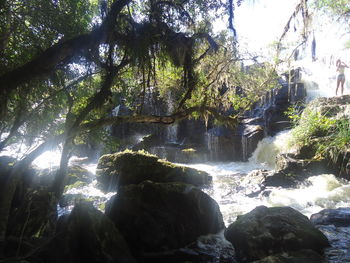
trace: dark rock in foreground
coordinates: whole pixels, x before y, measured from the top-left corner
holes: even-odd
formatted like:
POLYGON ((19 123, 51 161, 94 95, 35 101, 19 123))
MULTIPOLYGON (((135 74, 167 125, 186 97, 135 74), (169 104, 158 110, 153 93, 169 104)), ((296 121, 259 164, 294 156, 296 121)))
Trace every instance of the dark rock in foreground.
POLYGON ((220 232, 220 234, 201 236, 196 241, 189 245, 183 248, 175 249, 163 252, 157 252, 145 253, 140 261, 141 262, 164 263, 183 263, 187 262, 196 263, 237 263, 235 257, 235 253, 232 244, 222 237, 220 232))
POLYGON ((306 250, 301 250, 293 252, 285 253, 269 256, 261 260, 255 261, 251 263, 326 263, 327 261, 320 255, 314 251, 309 249, 304 249, 306 250))
POLYGON ((46 189, 40 189, 36 190, 28 190, 24 197, 21 201, 21 205, 12 209, 11 214, 11 219, 8 223, 7 235, 11 236, 24 237, 29 238, 33 236, 45 236, 55 228, 55 224, 57 219, 57 208, 54 197, 53 193, 46 189))
POLYGON ((199 171, 195 169, 183 166, 176 165, 164 160, 159 159, 157 156, 142 152, 123 151, 118 153, 103 155, 99 160, 96 173, 97 177, 98 185, 103 191, 113 191, 117 190, 119 186, 123 186, 131 184, 138 184, 146 180, 150 180, 156 182, 181 182, 191 184, 198 186, 207 184, 211 181, 211 177, 205 172, 199 171))
POLYGON ((224 227, 222 216, 217 203, 210 197, 200 190, 190 185, 179 183, 154 183, 150 181, 146 181, 138 185, 131 185, 123 187, 118 190, 118 194, 113 197, 106 206, 106 214, 115 224, 122 233, 131 247, 138 253, 147 252, 167 251, 173 249, 183 247, 194 241, 201 235, 217 232, 224 227))
POLYGON ((87 262, 96 263, 131 263, 136 262, 129 252, 129 249, 124 239, 111 221, 106 216, 96 209, 89 203, 81 203, 76 205, 69 216, 62 218, 55 236, 48 245, 44 246, 36 255, 29 259, 29 262, 36 263, 34 262, 67 263, 87 262))
POLYGON ((310 219, 313 224, 318 225, 333 225, 337 227, 349 227, 350 225, 350 208, 338 208, 336 209, 325 209, 321 211, 318 213, 311 215, 310 219))
MULTIPOLYGON (((289 207, 278 207, 268 208, 264 206, 259 206, 250 212, 244 215, 238 217, 237 221, 230 225, 225 232, 225 236, 234 246, 239 260, 245 262, 262 259, 269 256, 285 252, 297 251, 303 249, 311 249, 318 253, 322 253, 323 248, 329 246, 327 238, 317 229, 313 225, 308 218, 297 211, 289 207)), ((264 262, 271 262, 269 261, 261 261, 264 262)))

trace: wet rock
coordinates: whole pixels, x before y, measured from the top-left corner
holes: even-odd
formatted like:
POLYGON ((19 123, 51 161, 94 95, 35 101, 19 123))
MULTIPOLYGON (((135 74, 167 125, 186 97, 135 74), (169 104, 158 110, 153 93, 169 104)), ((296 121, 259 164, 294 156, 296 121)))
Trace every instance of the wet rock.
POLYGON ((130 254, 129 249, 124 239, 111 221, 101 212, 94 208, 91 203, 83 202, 76 205, 69 216, 63 218, 58 226, 58 231, 50 243, 40 249, 35 255, 28 259, 32 263, 40 262, 61 263, 63 262, 68 263, 85 262, 98 263, 132 263, 137 261, 130 254))
POLYGON ((287 174, 303 174, 300 179, 304 179, 308 176, 326 173, 331 172, 327 164, 324 160, 315 160, 311 159, 301 158, 301 155, 296 156, 292 154, 279 154, 276 158, 276 170, 281 171, 287 174))
POLYGON ((338 208, 336 209, 325 209, 321 211, 318 213, 311 215, 310 220, 313 224, 318 225, 333 225, 337 227, 349 227, 350 225, 350 208, 338 208))
POLYGON ((262 184, 266 187, 281 187, 286 188, 295 187, 301 180, 300 181, 301 178, 300 177, 290 173, 284 173, 283 171, 279 171, 270 174, 267 176, 266 177, 262 184))
POLYGON ((155 134, 149 134, 147 135, 142 137, 141 141, 135 145, 134 145, 132 149, 135 151, 145 149, 149 149, 153 147, 161 145, 163 143, 160 138, 160 137, 155 134))
POLYGON ((319 160, 301 159, 295 158, 295 155, 291 154, 279 154, 276 158, 276 170, 272 172, 264 173, 264 179, 262 183, 266 187, 282 187, 286 188, 295 187, 299 184, 305 181, 309 177, 329 172, 333 172, 327 166, 326 162, 323 160, 319 160))
POLYGON ((222 216, 218 205, 212 198, 200 190, 190 185, 179 183, 155 183, 150 181, 146 181, 138 185, 130 185, 120 188, 117 194, 106 204, 106 214, 115 224, 122 233, 131 247, 139 253, 143 252, 160 252, 183 247, 194 241, 201 235, 217 232, 224 227, 222 216))
POLYGON ((243 262, 258 260, 279 253, 295 251, 303 249, 310 249, 322 254, 322 250, 329 245, 327 238, 317 229, 313 225, 306 217, 297 211, 289 207, 278 207, 268 208, 264 206, 259 206, 250 212, 244 215, 238 217, 236 222, 232 223, 225 231, 225 236, 234 246, 239 260, 243 262))
POLYGON ((269 256, 263 259, 257 261, 251 262, 254 263, 325 263, 327 262, 324 257, 320 255, 314 251, 309 249, 303 249, 305 250, 301 250, 293 252, 283 253, 276 255, 269 256))
POLYGON ((324 233, 324 234, 328 239, 331 245, 331 247, 325 249, 325 253, 328 259, 329 263, 343 263, 350 262, 350 253, 349 249, 350 245, 350 227, 337 227, 333 225, 317 225, 317 228, 324 233))
POLYGON ((345 117, 349 117, 350 109, 350 95, 344 95, 342 96, 336 96, 327 98, 325 97, 319 98, 309 103, 308 108, 312 108, 316 110, 322 115, 324 115, 328 117, 334 117, 341 118, 345 116, 345 117))
POLYGON ((221 126, 219 127, 214 127, 208 130, 208 135, 207 142, 209 147, 210 155, 210 160, 217 161, 247 161, 249 156, 253 153, 258 143, 264 136, 264 129, 261 123, 261 119, 255 118, 247 118, 241 120, 237 127, 233 129, 221 126))
POLYGON ((145 253, 140 261, 141 262, 157 262, 164 263, 162 262, 177 263, 189 262, 198 263, 237 263, 235 257, 235 253, 232 244, 222 237, 221 233, 219 234, 202 236, 197 239, 197 241, 183 248, 162 252, 157 252, 145 253))
POLYGON ((300 182, 300 178, 298 176, 280 171, 256 170, 255 170, 248 174, 242 183, 244 184, 247 190, 249 190, 249 196, 255 196, 257 195, 266 189, 266 187, 282 187, 287 188, 296 186, 300 182))
POLYGON ((157 156, 149 154, 145 152, 140 152, 125 151, 113 154, 103 155, 99 160, 96 173, 97 177, 98 185, 103 191, 116 191, 120 185, 121 186, 140 183, 146 180, 150 180, 156 182, 180 182, 192 184, 197 186, 207 184, 211 181, 211 177, 207 173, 192 168, 176 165, 164 160, 159 159, 157 156))
POLYGON ((261 192, 265 190, 265 185, 264 187, 263 183, 265 179, 270 173, 271 172, 267 170, 257 169, 259 170, 254 170, 245 176, 242 178, 244 178, 241 184, 244 188, 245 194, 250 197, 254 197, 258 196, 261 192))

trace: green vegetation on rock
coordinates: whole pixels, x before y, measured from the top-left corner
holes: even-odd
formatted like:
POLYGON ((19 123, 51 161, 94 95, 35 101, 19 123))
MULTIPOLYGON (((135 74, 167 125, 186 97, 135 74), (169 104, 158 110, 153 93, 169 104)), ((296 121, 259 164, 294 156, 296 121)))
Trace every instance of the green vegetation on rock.
POLYGON ((289 111, 290 117, 294 120, 295 126, 292 130, 292 136, 289 142, 292 145, 296 146, 300 151, 305 153, 307 158, 318 159, 329 159, 333 164, 343 166, 340 168, 344 170, 349 160, 348 151, 350 144, 350 119, 349 108, 350 96, 347 95, 339 98, 321 98, 309 104, 301 114, 297 114, 289 111))
POLYGON ((105 191, 114 191, 120 186, 131 184, 138 184, 146 180, 150 180, 156 182, 183 182, 199 186, 207 184, 211 181, 211 177, 205 172, 191 168, 174 164, 165 160, 160 159, 156 156, 144 151, 135 152, 128 150, 113 154, 103 155, 99 160, 96 173, 99 187, 105 191))

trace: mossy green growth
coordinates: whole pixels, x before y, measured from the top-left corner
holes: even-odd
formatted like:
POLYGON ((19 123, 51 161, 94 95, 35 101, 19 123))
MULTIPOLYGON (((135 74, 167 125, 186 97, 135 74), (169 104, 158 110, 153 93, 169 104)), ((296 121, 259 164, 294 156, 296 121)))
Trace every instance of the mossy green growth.
POLYGON ((195 153, 196 151, 196 149, 190 148, 186 148, 188 149, 183 149, 182 152, 189 153, 195 153))
POLYGON ((350 119, 346 116, 338 117, 339 111, 339 106, 334 106, 334 108, 327 105, 327 107, 318 108, 316 107, 307 107, 303 113, 299 114, 289 111, 290 117, 296 125, 292 130, 292 136, 289 142, 290 145, 295 145, 299 148, 306 147, 313 152, 313 159, 322 159, 326 158, 330 159, 335 163, 338 157, 342 152, 346 152, 350 145, 350 119))
POLYGON ((64 191, 65 192, 71 189, 84 187, 85 186, 89 183, 81 181, 76 181, 76 182, 70 185, 66 185, 64 191))
POLYGON ((156 156, 142 150, 136 152, 127 150, 122 152, 102 156, 99 161, 96 173, 98 182, 102 190, 106 191, 110 191, 112 186, 115 190, 121 185, 136 184, 149 180, 156 182, 182 182, 197 185, 209 184, 210 177, 207 173, 188 167, 177 165, 166 160, 160 159, 156 156))
POLYGON ((300 116, 294 115, 289 116, 296 124, 292 131, 292 137, 289 144, 296 145, 309 145, 313 143, 313 139, 317 137, 323 137, 327 136, 331 133, 334 126, 336 122, 336 120, 321 114, 317 111, 310 109, 306 109, 300 116))

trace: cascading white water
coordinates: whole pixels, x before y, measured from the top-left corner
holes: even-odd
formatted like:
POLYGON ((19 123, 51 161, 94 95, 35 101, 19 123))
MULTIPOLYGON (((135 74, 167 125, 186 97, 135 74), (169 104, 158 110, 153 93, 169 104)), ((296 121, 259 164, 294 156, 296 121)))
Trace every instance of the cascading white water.
MULTIPOLYGON (((336 79, 337 75, 336 68, 336 60, 339 58, 349 66, 350 66, 349 51, 348 44, 350 39, 348 31, 348 22, 341 23, 340 19, 335 21, 334 19, 321 12, 316 12, 313 16, 312 26, 313 28, 313 36, 310 36, 308 41, 298 48, 298 52, 297 59, 288 66, 293 69, 299 68, 301 71, 301 80, 306 88, 308 101, 318 97, 328 97, 335 96, 336 86, 336 79)), ((344 94, 350 94, 350 82, 348 77, 345 86, 344 94)), ((293 43, 298 34, 290 34, 286 40, 288 42, 293 43)), ((291 50, 287 50, 288 55, 296 46, 292 46, 291 50)), ((345 69, 345 75, 348 76, 349 69, 345 69)), ((288 71, 285 67, 282 71, 288 71)), ((301 43, 297 41, 296 43, 301 43)))
POLYGON ((256 149, 253 153, 249 160, 252 165, 256 165, 256 167, 261 167, 272 170, 275 169, 275 162, 276 158, 279 153, 285 153, 293 151, 293 150, 288 143, 288 141, 291 135, 289 130, 278 133, 275 137, 267 137, 259 142, 256 149))
POLYGON ((188 165, 191 167, 208 172, 213 178, 213 183, 211 188, 204 190, 218 202, 225 221, 227 225, 236 220, 237 215, 249 212, 257 206, 261 205, 270 206, 290 206, 298 210, 308 216, 325 208, 334 208, 344 206, 350 206, 350 185, 345 181, 330 174, 326 174, 310 177, 305 183, 294 189, 286 189, 274 187, 270 187, 261 193, 259 177, 256 177, 256 181, 247 175, 257 169, 267 169, 271 170, 275 168, 275 161, 277 154, 284 152, 289 152, 294 150, 288 146, 289 131, 285 131, 278 134, 274 137, 268 137, 259 142, 258 146, 248 162, 214 163, 198 164, 188 165))

